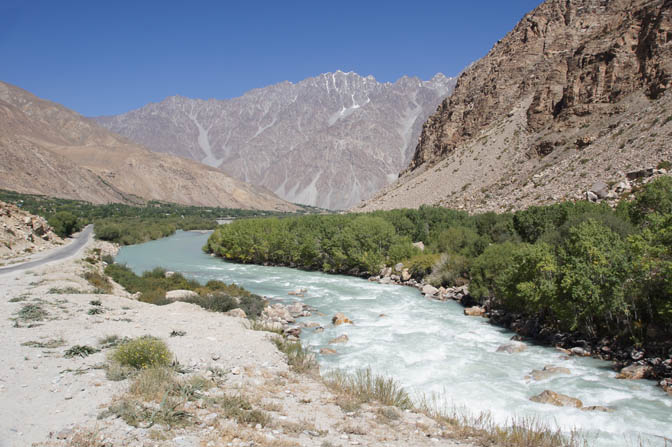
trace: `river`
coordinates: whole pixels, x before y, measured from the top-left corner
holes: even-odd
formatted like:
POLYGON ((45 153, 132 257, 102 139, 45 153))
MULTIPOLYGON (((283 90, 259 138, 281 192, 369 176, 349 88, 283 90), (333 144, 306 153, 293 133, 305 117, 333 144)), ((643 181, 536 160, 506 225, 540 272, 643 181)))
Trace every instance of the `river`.
POLYGON ((379 284, 357 278, 284 268, 229 263, 201 252, 210 233, 180 232, 161 240, 122 248, 115 261, 126 264, 138 273, 160 266, 203 282, 212 279, 237 283, 254 293, 288 302, 300 299, 326 315, 309 317, 302 320, 319 322, 326 328, 322 334, 304 328, 301 337, 303 345, 316 352, 337 335, 348 334, 349 343, 329 346, 339 351, 337 356, 316 356, 323 371, 336 368, 348 371, 369 367, 375 372, 393 377, 414 396, 440 396, 447 407, 467 408, 473 414, 486 410, 502 425, 513 418, 531 418, 560 426, 563 430, 578 429, 587 437, 590 445, 604 446, 667 445, 663 437, 672 438, 672 399, 651 381, 618 380, 609 363, 591 358, 568 358, 555 349, 530 344, 524 352, 510 354, 496 351, 499 346, 508 343, 512 333, 489 324, 485 318, 463 316, 463 307, 454 302, 439 302, 426 299, 414 288, 379 284), (581 399, 585 405, 599 405, 613 408, 613 413, 591 412, 531 402, 529 398, 547 389, 581 399), (525 379, 530 372, 546 365, 562 366, 571 370, 571 375, 557 375, 539 382, 525 379), (332 327, 330 319, 335 312, 344 312, 356 324, 332 327), (289 297, 288 293, 298 288, 308 289, 304 298, 289 297))

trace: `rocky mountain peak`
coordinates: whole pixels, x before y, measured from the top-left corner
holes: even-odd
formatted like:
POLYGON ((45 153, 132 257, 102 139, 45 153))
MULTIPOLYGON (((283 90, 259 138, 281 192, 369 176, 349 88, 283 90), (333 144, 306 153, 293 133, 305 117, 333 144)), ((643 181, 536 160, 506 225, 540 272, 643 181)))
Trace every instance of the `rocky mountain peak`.
POLYGON ((404 77, 393 83, 380 83, 373 77, 338 70, 305 79, 296 83, 284 82, 252 90, 237 98, 225 100, 204 100, 173 97, 121 115, 95 118, 105 127, 153 150, 193 159, 217 168, 239 179, 268 188, 289 201, 336 209, 352 206, 394 180, 411 158, 424 121, 451 90, 455 80, 441 75, 429 81, 404 77))

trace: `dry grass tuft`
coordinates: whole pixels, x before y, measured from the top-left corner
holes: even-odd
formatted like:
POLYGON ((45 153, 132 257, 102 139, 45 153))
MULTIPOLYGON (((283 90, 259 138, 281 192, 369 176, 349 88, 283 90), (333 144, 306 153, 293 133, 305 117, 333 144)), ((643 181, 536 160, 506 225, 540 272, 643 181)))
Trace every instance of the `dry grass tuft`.
MULTIPOLYGON (((394 379, 381 376, 374 375, 370 369, 364 369, 351 374, 344 373, 339 371, 333 371, 327 374, 324 379, 327 386, 342 397, 338 400, 348 405, 373 402, 377 402, 383 405, 397 407, 401 409, 409 409, 413 407, 412 401, 406 392, 394 379)), ((345 407, 344 410, 348 411, 345 407)))
POLYGON ((316 376, 319 372, 319 367, 316 361, 315 356, 304 349, 300 342, 291 342, 281 337, 277 337, 273 339, 277 349, 286 354, 288 359, 288 363, 292 370, 298 373, 316 376))
POLYGON ((429 399, 423 398, 418 406, 418 410, 450 428, 453 434, 452 438, 461 439, 470 438, 477 439, 484 445, 499 445, 509 447, 585 447, 589 444, 578 432, 573 431, 568 434, 563 433, 558 427, 554 427, 535 418, 517 418, 502 426, 495 423, 490 413, 484 412, 477 415, 471 414, 467 409, 453 408, 448 409, 436 404, 440 400, 435 398, 429 399))

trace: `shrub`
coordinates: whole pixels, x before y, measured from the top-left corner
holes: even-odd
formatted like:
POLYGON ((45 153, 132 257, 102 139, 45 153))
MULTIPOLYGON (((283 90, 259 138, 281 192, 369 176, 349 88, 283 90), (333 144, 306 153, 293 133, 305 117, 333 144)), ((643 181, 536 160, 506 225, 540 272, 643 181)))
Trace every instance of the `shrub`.
POLYGON ((94 293, 110 293, 112 290, 112 285, 109 279, 105 276, 93 271, 89 271, 84 274, 84 278, 94 287, 94 293))
POLYGON ((77 357, 86 357, 99 351, 99 349, 86 345, 74 345, 64 352, 64 357, 68 358, 77 357))
POLYGON ((72 213, 65 211, 61 211, 47 218, 48 222, 53 228, 55 233, 61 237, 67 237, 81 229, 83 225, 72 213))
POLYGON ((166 344, 158 338, 150 336, 144 336, 119 345, 112 354, 112 359, 123 366, 129 366, 138 369, 142 369, 159 366, 167 366, 172 360, 172 354, 166 344))
POLYGON ((469 261, 464 255, 452 254, 443 254, 438 262, 433 266, 431 274, 427 278, 429 283, 436 287, 445 286, 460 286, 466 284, 469 270, 469 261))
POLYGON ((26 304, 19 310, 18 315, 19 319, 26 321, 39 321, 43 320, 48 316, 48 312, 39 304, 26 304))
POLYGON ((515 243, 507 242, 500 244, 494 244, 487 247, 482 254, 473 261, 470 267, 470 275, 471 281, 469 287, 470 294, 481 303, 487 298, 495 297, 496 283, 497 278, 512 264, 512 256, 516 247, 515 243))
POLYGON ((409 269, 409 273, 416 279, 421 279, 432 271, 433 267, 441 257, 437 254, 420 254, 402 262, 409 269))

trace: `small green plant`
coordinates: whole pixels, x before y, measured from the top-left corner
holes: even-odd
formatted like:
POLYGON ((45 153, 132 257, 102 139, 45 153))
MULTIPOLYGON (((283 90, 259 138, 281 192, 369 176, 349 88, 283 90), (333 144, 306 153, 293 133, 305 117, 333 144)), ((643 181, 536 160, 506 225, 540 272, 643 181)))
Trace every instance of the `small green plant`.
POLYGON ((99 349, 86 345, 75 345, 65 351, 64 357, 68 358, 77 357, 86 357, 90 355, 100 351, 99 349))
POLYGON ((65 288, 53 288, 49 289, 48 293, 51 294, 81 294, 86 292, 73 287, 67 287, 65 288))
POLYGON ((102 349, 110 348, 115 347, 130 340, 129 338, 125 337, 121 337, 118 335, 114 334, 112 335, 108 335, 103 337, 98 340, 98 342, 102 349))
POLYGON ((87 314, 90 315, 95 315, 104 313, 106 311, 101 307, 92 307, 88 309, 87 314))
POLYGON ((139 369, 143 369, 158 366, 167 366, 171 361, 173 356, 166 344, 161 340, 155 337, 148 336, 143 337, 131 340, 118 346, 112 354, 112 359, 123 366, 127 366, 139 369))
POLYGON ((89 303, 90 305, 95 306, 102 306, 102 304, 100 300, 91 300, 89 303))
POLYGON ((234 396, 226 395, 207 400, 211 404, 222 408, 226 417, 234 419, 239 423, 246 424, 253 426, 257 424, 264 426, 268 425, 271 421, 270 415, 258 409, 254 409, 249 401, 240 395, 234 396))
POLYGON ((657 169, 664 169, 669 171, 672 167, 672 162, 665 160, 661 160, 657 165, 657 169))
POLYGON ((170 337, 182 336, 186 335, 186 332, 181 330, 172 330, 170 334, 170 337))
POLYGON ((26 321, 42 321, 48 316, 48 312, 39 304, 26 304, 19 310, 17 314, 19 319, 26 321))
POLYGON ((114 264, 114 257, 108 254, 107 255, 103 255, 101 259, 104 262, 109 265, 112 264, 114 264))
POLYGON ((9 302, 12 303, 26 301, 28 297, 29 296, 23 295, 9 299, 9 302))

